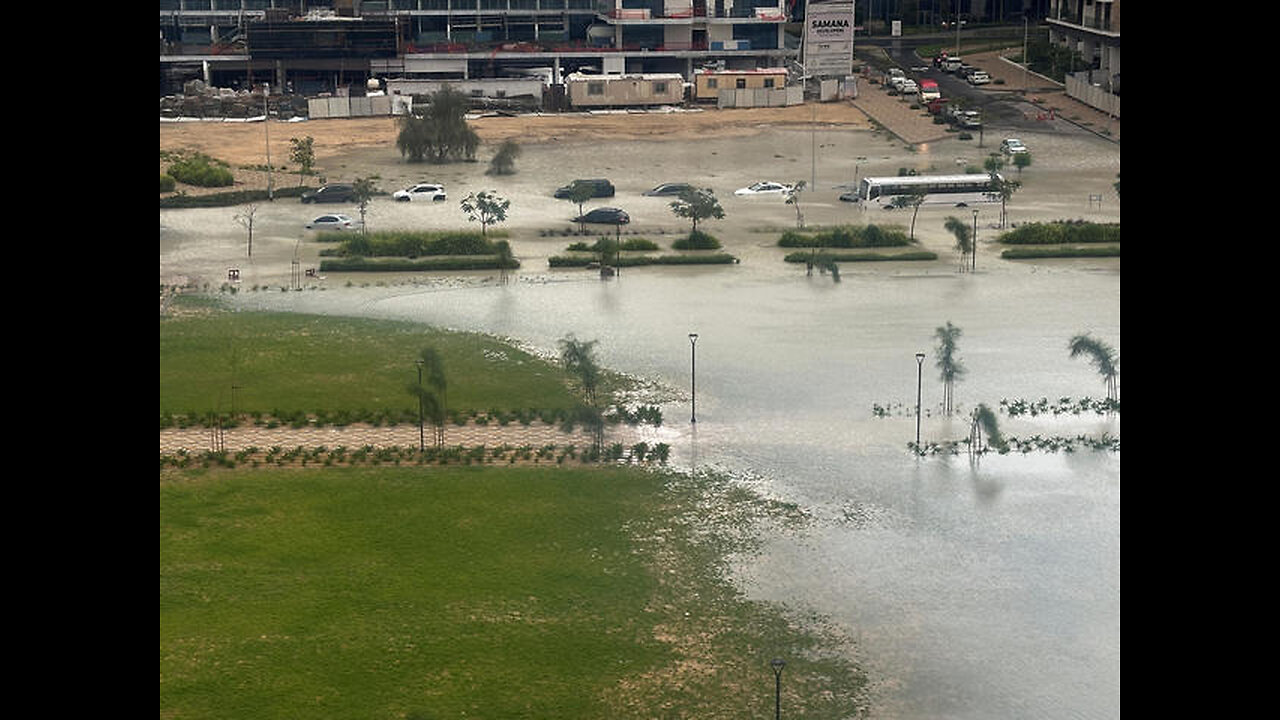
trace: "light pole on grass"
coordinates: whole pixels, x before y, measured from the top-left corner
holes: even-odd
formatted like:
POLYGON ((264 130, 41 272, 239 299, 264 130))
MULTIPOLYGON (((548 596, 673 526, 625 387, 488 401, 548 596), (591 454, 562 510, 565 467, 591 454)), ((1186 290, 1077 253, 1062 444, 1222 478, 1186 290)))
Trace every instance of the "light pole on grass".
POLYGON ((769 662, 775 675, 775 720, 780 720, 780 679, 785 663, 782 659, 776 658, 769 662))
POLYGON ((916 426, 916 449, 919 453, 920 443, 921 390, 922 380, 922 366, 925 356, 924 352, 917 352, 915 356, 918 367, 917 383, 916 426))
POLYGON ((698 337, 698 333, 690 333, 688 335, 691 345, 691 394, 692 400, 691 419, 691 423, 697 423, 696 414, 696 341, 698 337))
POLYGON ((424 452, 425 448, 424 439, 424 416, 422 389, 422 373, 425 362, 423 359, 419 359, 415 361, 418 373, 418 394, 419 418, 420 452, 424 452))

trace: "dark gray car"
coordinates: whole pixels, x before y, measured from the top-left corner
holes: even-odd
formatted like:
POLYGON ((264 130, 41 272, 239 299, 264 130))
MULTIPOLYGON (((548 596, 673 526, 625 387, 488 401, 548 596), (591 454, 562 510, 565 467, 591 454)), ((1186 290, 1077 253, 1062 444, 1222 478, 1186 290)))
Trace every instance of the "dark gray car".
POLYGON ((334 183, 325 185, 315 190, 304 192, 301 196, 301 202, 305 204, 310 203, 351 202, 355 199, 354 187, 349 184, 334 183))
POLYGON ((572 196, 575 187, 583 185, 590 187, 592 194, 589 196, 593 198, 600 197, 613 197, 615 193, 615 188, 609 180, 605 179, 578 179, 556 190, 553 196, 559 199, 566 199, 572 196))

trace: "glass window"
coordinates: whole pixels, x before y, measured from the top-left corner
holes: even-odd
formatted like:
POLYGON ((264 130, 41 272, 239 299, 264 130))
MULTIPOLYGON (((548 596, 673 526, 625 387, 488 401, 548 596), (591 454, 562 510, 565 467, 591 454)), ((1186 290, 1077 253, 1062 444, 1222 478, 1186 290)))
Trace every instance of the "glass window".
POLYGON ((655 81, 653 84, 653 93, 660 95, 668 93, 668 86, 667 82, 663 81, 655 81))
POLYGON ((735 86, 738 89, 746 89, 746 78, 737 78, 735 86))
POLYGON ((588 82, 588 95, 599 96, 604 94, 604 82, 588 82))
POLYGON ((764 78, 764 88, 774 88, 774 78, 764 78))
POLYGON ((707 78, 707 87, 710 89, 716 89, 718 84, 717 78, 707 78))

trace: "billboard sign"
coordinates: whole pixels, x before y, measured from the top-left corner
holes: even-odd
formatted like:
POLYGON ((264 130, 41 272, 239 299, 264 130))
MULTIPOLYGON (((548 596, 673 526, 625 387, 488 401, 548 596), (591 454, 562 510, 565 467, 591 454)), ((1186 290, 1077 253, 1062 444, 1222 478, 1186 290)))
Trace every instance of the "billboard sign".
POLYGON ((806 9, 804 47, 804 66, 809 76, 844 76, 850 74, 852 69, 854 29, 854 11, 853 2, 811 2, 806 9))

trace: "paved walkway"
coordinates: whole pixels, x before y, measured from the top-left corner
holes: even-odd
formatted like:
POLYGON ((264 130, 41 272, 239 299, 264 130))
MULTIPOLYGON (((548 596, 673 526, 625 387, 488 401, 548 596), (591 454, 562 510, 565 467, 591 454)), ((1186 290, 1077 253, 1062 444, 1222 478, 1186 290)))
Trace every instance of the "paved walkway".
MULTIPOLYGON (((210 428, 166 429, 160 431, 160 455, 172 455, 182 451, 200 453, 215 449, 221 440, 222 449, 233 452, 254 448, 266 450, 272 447, 286 449, 327 447, 417 448, 419 441, 419 431, 416 425, 406 424, 379 427, 359 424, 340 427, 333 426, 300 428, 284 427, 268 428, 249 425, 222 430, 220 437, 210 428)), ((592 437, 580 427, 569 433, 562 432, 558 426, 536 422, 528 426, 519 423, 478 425, 471 422, 464 426, 449 425, 445 432, 445 444, 451 447, 460 445, 467 447, 529 446, 536 448, 552 445, 563 447, 570 445, 580 448, 590 447, 592 437)), ((620 443, 627 447, 645 438, 645 429, 640 426, 616 425, 606 430, 606 444, 620 443)), ((425 443, 432 444, 432 428, 425 428, 425 443)))

